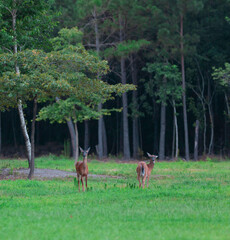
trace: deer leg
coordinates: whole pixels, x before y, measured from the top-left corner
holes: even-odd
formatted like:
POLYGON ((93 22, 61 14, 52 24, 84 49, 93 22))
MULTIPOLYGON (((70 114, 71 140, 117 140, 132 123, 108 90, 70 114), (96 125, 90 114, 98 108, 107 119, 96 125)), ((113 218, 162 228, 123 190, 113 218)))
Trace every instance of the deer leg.
POLYGON ((86 174, 85 179, 86 189, 87 191, 87 176, 86 174))
POLYGON ((147 178, 147 188, 149 185, 149 175, 147 178))
POLYGON ((142 180, 142 187, 144 188, 145 187, 146 175, 145 175, 142 180))
POLYGON ((79 191, 80 193, 80 177, 78 173, 77 175, 78 181, 78 185, 79 191))
POLYGON ((84 185, 83 177, 81 175, 81 179, 82 187, 83 192, 85 192, 84 185))
POLYGON ((139 182, 139 189, 141 186, 140 176, 138 174, 137 179, 139 182))

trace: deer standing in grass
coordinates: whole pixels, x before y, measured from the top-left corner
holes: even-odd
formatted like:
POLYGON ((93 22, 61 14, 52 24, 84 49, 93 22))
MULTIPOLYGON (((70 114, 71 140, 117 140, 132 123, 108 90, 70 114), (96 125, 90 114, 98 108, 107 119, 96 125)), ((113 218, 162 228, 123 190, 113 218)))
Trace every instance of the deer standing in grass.
POLYGON ((78 181, 79 193, 80 191, 80 176, 81 178, 82 188, 83 192, 85 191, 83 177, 85 177, 85 182, 86 188, 87 190, 87 179, 88 171, 87 158, 90 148, 90 146, 87 150, 83 150, 80 146, 80 150, 83 156, 83 161, 81 161, 75 162, 75 166, 77 174, 78 181))
POLYGON ((149 154, 148 152, 147 154, 149 158, 150 156, 150 162, 151 163, 147 164, 144 162, 143 161, 138 163, 138 165, 136 169, 137 174, 137 178, 139 182, 139 187, 141 187, 141 183, 140 178, 142 178, 142 188, 144 188, 146 179, 147 177, 147 187, 148 187, 150 175, 155 163, 155 159, 159 156, 149 154))

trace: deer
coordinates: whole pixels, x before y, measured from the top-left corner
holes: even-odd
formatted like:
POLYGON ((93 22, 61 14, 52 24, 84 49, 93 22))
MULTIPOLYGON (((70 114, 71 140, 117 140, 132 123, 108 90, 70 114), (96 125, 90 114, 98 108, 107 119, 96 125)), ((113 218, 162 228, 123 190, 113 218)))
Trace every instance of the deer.
POLYGON ((81 176, 82 190, 84 193, 85 191, 83 177, 85 177, 85 182, 86 188, 87 190, 87 178, 88 172, 87 157, 90 150, 90 146, 87 150, 84 150, 80 147, 79 147, 81 152, 83 156, 83 161, 80 161, 76 162, 75 160, 75 166, 77 174, 78 181, 78 185, 79 191, 80 193, 80 178, 81 176))
POLYGON ((153 155, 152 155, 147 152, 147 154, 150 159, 150 163, 148 164, 142 161, 138 163, 138 165, 136 169, 137 174, 137 178, 139 182, 139 188, 141 188, 141 183, 140 178, 142 178, 142 188, 146 187, 145 186, 145 182, 147 177, 147 188, 149 184, 149 180, 151 173, 155 163, 155 159, 159 156, 153 155))

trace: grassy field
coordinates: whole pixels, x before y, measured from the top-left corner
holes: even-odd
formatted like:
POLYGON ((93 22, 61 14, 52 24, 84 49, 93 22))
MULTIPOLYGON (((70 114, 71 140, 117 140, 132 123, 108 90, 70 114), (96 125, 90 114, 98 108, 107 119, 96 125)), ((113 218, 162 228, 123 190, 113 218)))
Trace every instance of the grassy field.
MULTIPOLYGON (((182 162, 157 162, 153 171, 149 189, 138 189, 135 170, 137 164, 118 163, 114 161, 102 162, 94 160, 89 162, 89 173, 121 176, 121 179, 108 178, 104 179, 96 178, 89 178, 89 191, 79 194, 72 178, 45 181, 20 179, 16 180, 0 180, 0 239, 80 239, 120 240, 139 239, 176 240, 183 239, 212 240, 216 239, 225 240, 230 239, 230 161, 182 162)), ((52 156, 36 159, 36 167, 58 169, 73 171, 73 161, 52 156)), ((10 168, 27 167, 27 162, 23 160, 0 160, 0 168, 10 168)))

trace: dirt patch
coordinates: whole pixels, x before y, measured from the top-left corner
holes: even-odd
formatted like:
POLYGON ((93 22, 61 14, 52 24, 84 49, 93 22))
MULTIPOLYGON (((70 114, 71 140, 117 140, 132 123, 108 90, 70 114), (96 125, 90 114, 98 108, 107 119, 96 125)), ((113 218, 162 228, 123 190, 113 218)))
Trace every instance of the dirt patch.
MULTIPOLYGON (((72 172, 65 171, 52 169, 35 169, 34 176, 35 179, 48 179, 59 178, 76 177, 76 173, 72 172)), ((27 178, 27 177, 29 173, 29 169, 23 169, 25 168, 10 170, 12 169, 7 168, 6 169, 2 169, 0 173, 0 179, 22 179, 27 178)), ((117 178, 115 179, 122 178, 123 177, 115 176, 103 175, 89 174, 88 177, 91 178, 117 178)))

